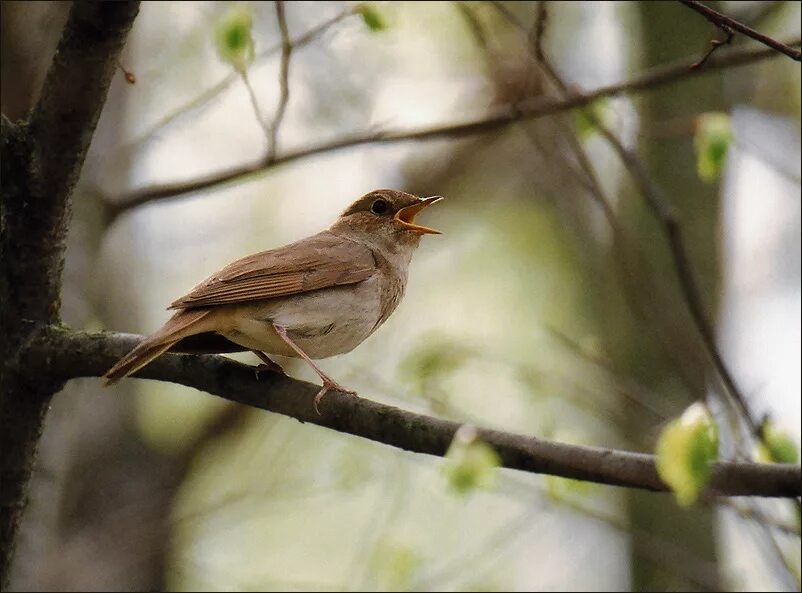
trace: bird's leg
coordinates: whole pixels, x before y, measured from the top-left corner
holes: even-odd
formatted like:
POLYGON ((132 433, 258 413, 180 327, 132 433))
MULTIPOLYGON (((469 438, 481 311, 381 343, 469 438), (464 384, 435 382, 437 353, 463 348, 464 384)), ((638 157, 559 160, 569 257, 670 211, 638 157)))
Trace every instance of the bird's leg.
POLYGON ((257 350, 252 350, 253 353, 262 360, 263 363, 256 367, 255 371, 257 382, 259 379, 259 372, 268 371, 281 374, 286 374, 282 367, 277 363, 268 357, 267 354, 257 350))
POLYGON ((330 390, 334 390, 353 395, 357 395, 355 391, 343 387, 326 375, 324 371, 287 335, 286 328, 276 324, 272 324, 274 329, 279 337, 286 343, 303 359, 308 363, 323 381, 323 385, 320 390, 316 395, 314 401, 315 410, 320 414, 319 407, 319 403, 325 394, 330 390))

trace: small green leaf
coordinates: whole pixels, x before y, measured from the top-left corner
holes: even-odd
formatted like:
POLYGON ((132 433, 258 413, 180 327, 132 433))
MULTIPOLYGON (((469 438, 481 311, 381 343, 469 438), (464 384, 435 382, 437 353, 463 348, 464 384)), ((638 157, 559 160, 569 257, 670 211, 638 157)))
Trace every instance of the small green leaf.
POLYGON ((767 424, 762 430, 763 441, 757 445, 755 457, 758 462, 767 463, 798 463, 799 458, 799 454, 797 446, 793 439, 786 432, 772 424, 767 424))
POLYGON ((598 130, 597 122, 606 123, 607 113, 608 99, 603 97, 592 102, 590 106, 574 110, 574 121, 578 137, 582 141, 586 140, 595 134, 598 130))
POLYGON ((689 407, 680 417, 670 422, 662 432, 657 443, 656 451, 657 459, 657 469, 661 479, 671 487, 679 504, 683 506, 691 506, 709 481, 711 464, 718 456, 718 434, 717 427, 708 410, 703 404, 697 402, 689 407))
POLYGON ((697 168, 699 177, 705 182, 710 183, 719 179, 725 165, 729 147, 732 141, 732 132, 729 114, 719 112, 711 112, 700 115, 697 119, 694 142, 697 158, 697 168))
POLYGON ((450 488, 459 495, 463 495, 480 488, 486 489, 492 487, 495 476, 495 469, 500 466, 501 461, 499 456, 491 446, 480 439, 475 428, 464 424, 457 432, 446 455, 446 463, 443 470, 450 488))
POLYGON ((238 72, 243 72, 254 58, 254 43, 252 35, 253 17, 251 11, 244 7, 233 7, 217 23, 215 33, 217 51, 223 61, 230 63, 238 72))
POLYGON ((387 22, 381 14, 372 3, 365 2, 357 6, 356 10, 361 16, 364 23, 368 28, 371 31, 375 33, 385 31, 388 27, 387 22))

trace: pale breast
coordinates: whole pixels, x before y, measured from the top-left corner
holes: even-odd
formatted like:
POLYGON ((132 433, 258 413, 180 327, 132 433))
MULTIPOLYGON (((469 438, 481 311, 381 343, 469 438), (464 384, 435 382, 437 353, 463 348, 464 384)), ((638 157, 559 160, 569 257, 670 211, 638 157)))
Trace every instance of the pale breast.
POLYGON ((272 323, 285 327, 288 335, 307 355, 314 359, 324 358, 348 352, 354 349, 384 323, 395 310, 403 296, 407 280, 406 267, 374 252, 378 270, 370 278, 355 284, 332 287, 286 297, 277 298, 246 306, 245 314, 233 316, 233 326, 221 333, 228 339, 247 348, 267 353, 294 357, 298 356, 274 331, 272 323))
POLYGON ((234 325, 223 334, 229 339, 248 348, 272 354, 297 357, 297 355, 273 330, 272 323, 285 327, 288 335, 308 356, 314 359, 324 358, 347 352, 355 348, 371 334, 382 314, 379 273, 374 276, 357 284, 329 288, 284 298, 271 299, 260 304, 248 306, 248 314, 236 316, 234 325))

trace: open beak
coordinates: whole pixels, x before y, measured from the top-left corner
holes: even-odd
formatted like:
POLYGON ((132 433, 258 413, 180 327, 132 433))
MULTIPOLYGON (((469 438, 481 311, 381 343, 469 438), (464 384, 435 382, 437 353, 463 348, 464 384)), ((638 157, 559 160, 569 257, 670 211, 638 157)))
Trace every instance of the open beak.
POLYGON ((414 221, 416 215, 422 210, 443 198, 442 196, 434 196, 421 199, 416 203, 401 209, 395 214, 394 219, 401 223, 405 230, 416 232, 420 234, 442 234, 441 231, 415 224, 414 221))

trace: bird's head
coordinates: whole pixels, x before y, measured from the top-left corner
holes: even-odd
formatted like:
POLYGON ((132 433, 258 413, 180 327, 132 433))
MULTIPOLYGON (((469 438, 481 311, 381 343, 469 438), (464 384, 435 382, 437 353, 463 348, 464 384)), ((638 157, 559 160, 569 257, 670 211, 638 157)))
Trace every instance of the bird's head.
POLYGON ((412 194, 390 189, 380 189, 369 192, 351 204, 331 227, 331 231, 356 239, 373 243, 391 248, 413 248, 417 246, 423 234, 441 234, 440 231, 415 223, 415 217, 422 210, 443 198, 439 195, 421 199, 412 194))

